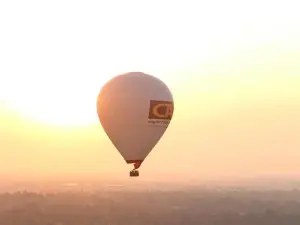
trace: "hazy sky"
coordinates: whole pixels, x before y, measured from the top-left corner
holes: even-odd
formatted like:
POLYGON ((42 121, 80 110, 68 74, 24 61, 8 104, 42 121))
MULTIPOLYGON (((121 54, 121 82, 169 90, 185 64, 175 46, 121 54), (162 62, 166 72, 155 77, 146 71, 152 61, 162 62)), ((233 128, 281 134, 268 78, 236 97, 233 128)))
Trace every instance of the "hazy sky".
POLYGON ((118 177, 127 176, 130 168, 110 143, 98 121, 96 110, 96 97, 103 84, 114 75, 131 71, 142 71, 158 77, 167 83, 172 90, 176 103, 174 118, 166 134, 144 163, 140 175, 153 179, 172 173, 185 178, 236 175, 247 176, 261 174, 300 174, 300 17, 298 1, 221 1, 75 1, 60 0, 46 1, 0 1, 0 174, 22 176, 79 174, 89 176, 105 176, 111 173, 118 177))

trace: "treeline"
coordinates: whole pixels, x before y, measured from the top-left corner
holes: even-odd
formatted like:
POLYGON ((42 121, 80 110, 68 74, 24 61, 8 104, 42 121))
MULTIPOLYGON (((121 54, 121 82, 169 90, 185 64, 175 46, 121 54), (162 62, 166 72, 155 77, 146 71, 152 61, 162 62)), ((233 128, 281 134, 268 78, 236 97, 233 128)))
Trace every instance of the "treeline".
POLYGON ((191 225, 270 225, 299 225, 300 217, 300 192, 296 190, 292 191, 215 191, 209 190, 177 191, 153 191, 137 192, 125 191, 102 191, 90 193, 86 192, 80 192, 74 193, 70 192, 47 194, 26 192, 6 193, 0 195, 0 225, 7 225, 97 225, 102 224, 119 225, 151 224, 162 225, 174 224, 191 225))

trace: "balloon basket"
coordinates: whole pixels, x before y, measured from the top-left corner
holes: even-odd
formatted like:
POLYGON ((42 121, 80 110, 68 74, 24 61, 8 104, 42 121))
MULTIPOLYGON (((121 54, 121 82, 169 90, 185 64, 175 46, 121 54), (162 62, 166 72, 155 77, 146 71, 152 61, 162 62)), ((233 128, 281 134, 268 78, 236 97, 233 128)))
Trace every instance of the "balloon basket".
POLYGON ((139 177, 139 171, 137 170, 134 170, 130 171, 130 175, 129 173, 130 177, 139 177))

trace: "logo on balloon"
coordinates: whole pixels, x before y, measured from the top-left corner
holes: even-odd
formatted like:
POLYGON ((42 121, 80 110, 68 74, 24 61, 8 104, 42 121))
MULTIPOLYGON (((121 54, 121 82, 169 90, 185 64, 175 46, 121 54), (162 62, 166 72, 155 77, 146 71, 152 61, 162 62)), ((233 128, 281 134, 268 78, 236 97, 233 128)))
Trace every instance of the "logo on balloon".
POLYGON ((164 101, 150 100, 150 107, 148 119, 148 123, 157 125, 160 124, 164 125, 168 125, 173 115, 173 102, 171 101, 164 101))

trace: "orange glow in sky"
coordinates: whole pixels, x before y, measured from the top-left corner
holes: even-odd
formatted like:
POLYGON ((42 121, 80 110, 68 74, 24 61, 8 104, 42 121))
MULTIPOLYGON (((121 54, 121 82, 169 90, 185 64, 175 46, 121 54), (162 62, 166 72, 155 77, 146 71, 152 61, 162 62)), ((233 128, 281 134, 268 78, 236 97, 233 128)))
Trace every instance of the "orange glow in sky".
POLYGON ((186 173, 187 178, 233 175, 278 174, 300 174, 300 16, 296 1, 252 1, 248 3, 241 1, 164 1, 147 3, 143 1, 79 1, 55 0, 50 2, 36 1, 4 1, 0 4, 0 173, 38 176, 64 174, 82 174, 88 176, 104 176, 111 173, 118 177, 126 176, 129 168, 111 144, 98 121, 96 110, 96 99, 99 91, 106 81, 118 74, 133 71, 141 71, 156 76, 168 84, 174 95, 175 109, 174 118, 166 134, 144 163, 141 175, 154 178, 159 174, 177 174, 186 173))

